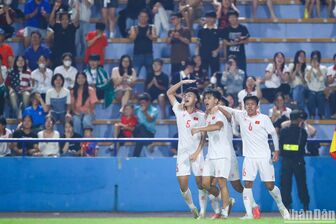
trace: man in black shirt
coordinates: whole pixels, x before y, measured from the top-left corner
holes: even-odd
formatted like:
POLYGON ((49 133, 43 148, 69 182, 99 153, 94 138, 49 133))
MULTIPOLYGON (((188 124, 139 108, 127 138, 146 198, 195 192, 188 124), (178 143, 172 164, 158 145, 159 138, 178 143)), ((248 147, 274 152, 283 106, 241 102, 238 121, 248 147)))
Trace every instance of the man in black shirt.
POLYGON ((309 196, 307 188, 306 179, 305 161, 304 160, 305 148, 307 141, 307 134, 306 130, 302 127, 307 116, 304 111, 300 110, 293 110, 290 115, 291 125, 281 130, 280 133, 279 143, 280 149, 280 156, 282 156, 281 177, 281 191, 283 202, 287 209, 291 209, 290 208, 292 201, 291 195, 292 183, 292 179, 293 173, 296 179, 298 191, 300 200, 302 202, 304 211, 309 209, 309 196))
POLYGON ((154 26, 148 24, 149 16, 148 12, 146 10, 142 10, 139 14, 138 18, 139 24, 130 28, 130 34, 129 38, 134 41, 133 59, 134 65, 138 75, 139 75, 142 67, 145 66, 147 75, 153 70, 151 68, 153 60, 153 43, 157 38, 156 30, 154 26))
POLYGON ((70 14, 66 11, 62 11, 58 12, 60 23, 56 23, 56 17, 55 13, 60 8, 60 4, 55 3, 49 21, 51 27, 54 32, 54 41, 53 48, 52 52, 53 52, 52 62, 54 67, 62 65, 62 55, 67 52, 70 52, 75 58, 76 54, 76 47, 75 43, 76 31, 79 27, 79 9, 77 9, 76 17, 72 24, 70 21, 70 14))
POLYGON ((216 13, 214 12, 209 12, 205 14, 206 18, 206 23, 204 27, 200 29, 198 33, 199 43, 199 55, 201 56, 202 64, 203 69, 208 72, 210 66, 211 72, 211 77, 214 73, 219 71, 219 55, 221 47, 221 45, 220 40, 222 35, 219 29, 217 29, 216 22, 216 13))
POLYGON ((153 72, 148 74, 146 78, 145 85, 145 92, 149 93, 151 97, 152 101, 153 101, 157 100, 161 110, 161 114, 163 119, 166 118, 166 98, 165 94, 168 89, 169 83, 169 79, 168 75, 163 72, 162 69, 163 65, 163 61, 160 59, 155 59, 153 62, 153 72))
MULTIPOLYGON (((180 82, 180 81, 189 79, 192 80, 196 80, 195 76, 193 75, 194 69, 194 64, 192 61, 188 61, 182 66, 182 70, 179 72, 173 74, 171 78, 171 85, 174 85, 180 82)), ((190 84, 184 85, 179 89, 176 92, 179 99, 182 99, 182 95, 184 91, 190 87, 192 87, 197 88, 197 87, 196 83, 192 83, 190 84)))
POLYGON ((227 57, 230 57, 232 55, 236 56, 238 68, 242 70, 247 74, 246 71, 246 59, 245 48, 244 44, 248 43, 248 39, 250 36, 246 26, 239 24, 238 18, 239 16, 238 12, 237 12, 233 10, 228 13, 229 23, 230 23, 229 27, 228 27, 223 30, 224 42, 224 43, 227 47, 227 57))

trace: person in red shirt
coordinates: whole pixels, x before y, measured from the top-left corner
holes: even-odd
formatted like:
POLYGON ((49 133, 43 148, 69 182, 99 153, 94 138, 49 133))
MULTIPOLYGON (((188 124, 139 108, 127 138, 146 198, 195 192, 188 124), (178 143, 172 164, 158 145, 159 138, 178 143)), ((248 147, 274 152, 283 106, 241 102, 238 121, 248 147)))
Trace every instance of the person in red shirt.
POLYGON ((127 104, 124 109, 124 112, 122 116, 121 117, 121 121, 115 124, 115 137, 122 138, 129 138, 133 137, 133 132, 137 124, 138 123, 137 118, 134 114, 134 109, 132 105, 128 104, 127 104))
POLYGON ((4 30, 1 27, 0 30, 0 54, 2 57, 2 64, 6 66, 8 69, 13 67, 14 55, 12 47, 9 45, 4 43, 5 39, 6 39, 5 36, 6 35, 4 30))
POLYGON ((105 49, 108 43, 106 34, 104 32, 105 28, 105 24, 103 23, 96 23, 96 30, 88 33, 86 37, 87 47, 85 54, 85 63, 88 63, 89 59, 89 56, 93 54, 98 54, 100 57, 100 65, 102 66, 104 65, 105 53, 105 49))

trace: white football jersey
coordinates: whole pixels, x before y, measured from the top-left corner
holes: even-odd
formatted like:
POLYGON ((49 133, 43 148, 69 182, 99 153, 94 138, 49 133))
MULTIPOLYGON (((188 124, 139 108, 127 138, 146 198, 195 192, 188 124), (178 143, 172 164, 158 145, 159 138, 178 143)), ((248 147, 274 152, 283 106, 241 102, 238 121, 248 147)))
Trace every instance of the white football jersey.
POLYGON ((175 113, 178 131, 178 155, 180 155, 186 153, 191 154, 195 152, 200 143, 201 139, 201 133, 198 133, 194 135, 191 134, 191 129, 194 128, 201 127, 205 125, 205 116, 203 112, 199 110, 194 110, 190 115, 185 109, 181 108, 181 104, 176 101, 173 107, 173 112, 175 113))
POLYGON ((240 126, 240 130, 243 144, 243 156, 251 158, 271 158, 271 151, 268 142, 268 135, 276 133, 276 131, 272 123, 270 118, 266 115, 259 113, 255 116, 252 117, 248 116, 246 111, 237 110, 225 107, 229 112, 233 114, 236 120, 240 126))
POLYGON ((206 124, 209 125, 215 124, 219 121, 223 122, 223 126, 220 130, 209 132, 207 132, 208 138, 208 151, 207 158, 210 159, 219 159, 224 158, 231 159, 232 142, 232 138, 230 140, 230 135, 232 136, 232 130, 229 129, 229 124, 225 116, 219 111, 218 111, 213 114, 208 114, 207 118, 206 119, 206 124))

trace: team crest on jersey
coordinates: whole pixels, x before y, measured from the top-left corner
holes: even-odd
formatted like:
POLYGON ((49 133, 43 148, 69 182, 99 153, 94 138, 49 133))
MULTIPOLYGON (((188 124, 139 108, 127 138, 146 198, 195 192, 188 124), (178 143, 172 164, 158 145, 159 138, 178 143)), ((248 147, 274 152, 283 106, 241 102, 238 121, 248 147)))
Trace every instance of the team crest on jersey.
POLYGON ((212 119, 213 120, 217 117, 213 116, 212 119))
POLYGON ((193 119, 194 121, 198 121, 199 120, 198 117, 194 117, 193 119))
POLYGON ((260 121, 255 121, 255 124, 260 124, 260 121))

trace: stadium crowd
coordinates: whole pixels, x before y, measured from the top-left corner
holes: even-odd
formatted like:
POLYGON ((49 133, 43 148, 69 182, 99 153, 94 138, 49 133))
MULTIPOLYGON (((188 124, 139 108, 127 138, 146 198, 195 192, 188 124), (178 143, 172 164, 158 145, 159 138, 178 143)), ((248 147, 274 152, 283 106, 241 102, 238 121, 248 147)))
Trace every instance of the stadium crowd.
MULTIPOLYGON (((117 12, 119 5, 117 0, 103 0, 96 2, 89 0, 50 1, 44 0, 27 0, 24 4, 24 10, 20 11, 18 0, 0 2, 0 116, 0 137, 67 138, 88 137, 93 136, 93 123, 95 112, 95 105, 99 102, 103 102, 105 108, 115 102, 120 103, 121 120, 116 125, 115 137, 155 137, 157 119, 172 116, 167 104, 166 92, 169 87, 185 79, 195 79, 196 83, 182 86, 177 92, 180 98, 185 88, 196 87, 201 92, 209 87, 216 88, 228 101, 231 108, 243 108, 243 98, 249 94, 256 95, 265 102, 275 103, 269 113, 275 127, 281 129, 281 123, 289 119, 290 111, 295 108, 306 110, 310 119, 336 119, 336 53, 333 58, 335 64, 327 68, 321 61, 323 52, 318 51, 308 52, 301 50, 295 53, 293 63, 287 64, 283 52, 276 52, 271 63, 265 68, 265 73, 252 76, 247 69, 245 49, 244 45, 248 43, 250 35, 247 27, 239 23, 239 12, 236 1, 226 0, 212 2, 212 10, 205 12, 203 0, 128 0, 125 7, 117 12), (128 37, 134 44, 133 55, 124 55, 118 60, 119 64, 110 71, 104 70, 105 53, 109 38, 128 37), (153 44, 159 37, 165 37, 171 46, 170 59, 171 69, 170 74, 165 74, 162 59, 153 57, 153 44), (142 68, 146 69, 143 95, 135 95, 133 91, 142 68), (12 47, 6 40, 14 36, 23 37, 24 51, 14 51, 12 47), (20 121, 16 131, 6 129, 6 118, 16 118, 20 121), (197 49, 192 55, 189 48, 193 37, 197 37, 197 49), (91 25, 95 11, 102 13, 93 30, 91 25), (14 24, 24 24, 23 29, 15 30, 14 24), (330 117, 326 117, 325 105, 329 106, 330 117), (60 124, 64 127, 57 131, 56 124, 60 124), (226 63, 221 71, 222 58, 226 63)), ((49 143, 27 144, 26 155, 39 156, 58 156, 62 155, 85 156, 96 156, 98 147, 95 143, 49 143)), ((23 153, 21 143, 8 144, 1 143, 0 156, 19 155, 23 153)), ((315 2, 319 18, 320 1, 310 1, 306 1, 305 18, 312 17, 312 12, 315 2)), ((267 0, 270 18, 277 18, 272 6, 272 0, 267 0)), ((138 142, 133 156, 139 156, 143 145, 138 142)), ((253 1, 253 15, 256 16, 257 1, 253 1)), ((327 1, 330 15, 332 8, 332 1, 327 1)))

